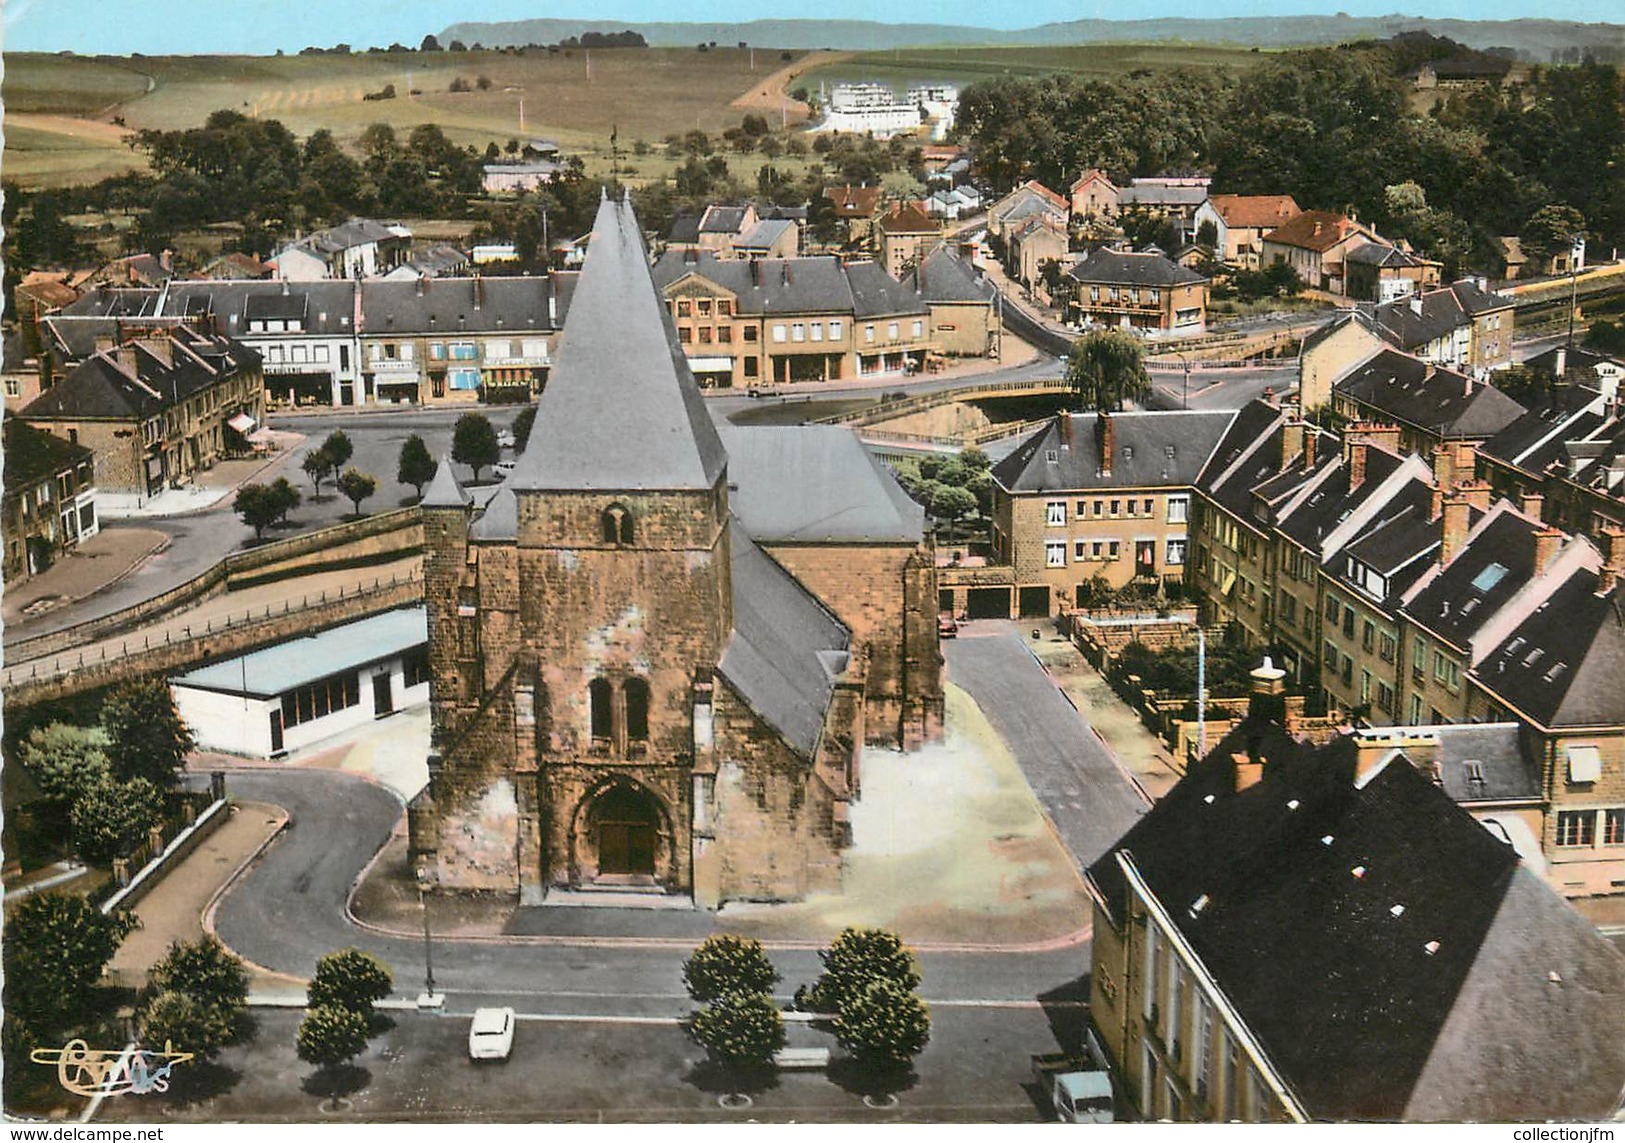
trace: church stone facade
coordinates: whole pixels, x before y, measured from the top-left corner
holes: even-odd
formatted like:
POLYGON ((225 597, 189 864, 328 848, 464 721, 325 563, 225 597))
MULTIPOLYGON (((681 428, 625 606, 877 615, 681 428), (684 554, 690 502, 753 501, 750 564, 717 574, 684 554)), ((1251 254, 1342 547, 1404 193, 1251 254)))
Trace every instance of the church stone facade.
POLYGON ((409 810, 413 865, 428 882, 447 889, 505 892, 533 905, 555 890, 668 892, 713 908, 730 899, 783 900, 838 887, 849 805, 859 796, 859 755, 866 741, 912 747, 941 733, 941 657, 936 643, 934 562, 920 512, 846 429, 715 429, 657 294, 631 204, 605 199, 531 439, 507 480, 475 501, 444 462, 424 499, 433 729, 430 783, 409 810))

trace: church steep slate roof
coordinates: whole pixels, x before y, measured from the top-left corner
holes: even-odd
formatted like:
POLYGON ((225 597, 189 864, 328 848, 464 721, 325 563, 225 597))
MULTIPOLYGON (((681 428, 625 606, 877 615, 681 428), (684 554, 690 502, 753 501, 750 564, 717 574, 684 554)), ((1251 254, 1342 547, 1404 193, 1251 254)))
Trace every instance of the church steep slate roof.
POLYGON ((604 197, 595 220, 588 257, 573 295, 556 366, 538 402, 535 430, 509 482, 517 490, 575 490, 710 489, 726 467, 727 456, 676 338, 674 326, 651 276, 646 248, 630 202, 604 197))
POLYGON ((924 534, 924 513, 848 427, 803 425, 798 426, 725 426, 721 432, 730 457, 730 506, 751 536, 762 543, 920 543, 924 534))

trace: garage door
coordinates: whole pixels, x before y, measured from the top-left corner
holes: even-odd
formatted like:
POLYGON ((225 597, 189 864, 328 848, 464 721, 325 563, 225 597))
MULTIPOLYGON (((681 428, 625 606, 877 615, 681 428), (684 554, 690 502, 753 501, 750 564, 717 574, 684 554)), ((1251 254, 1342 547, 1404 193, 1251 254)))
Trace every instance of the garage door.
POLYGON ((1048 586, 1037 586, 1019 588, 1020 617, 1025 618, 1047 618, 1050 614, 1051 591, 1048 586))
POLYGON ((1010 589, 1006 588, 973 588, 968 591, 967 609, 971 619, 1009 619, 1011 611, 1010 589))

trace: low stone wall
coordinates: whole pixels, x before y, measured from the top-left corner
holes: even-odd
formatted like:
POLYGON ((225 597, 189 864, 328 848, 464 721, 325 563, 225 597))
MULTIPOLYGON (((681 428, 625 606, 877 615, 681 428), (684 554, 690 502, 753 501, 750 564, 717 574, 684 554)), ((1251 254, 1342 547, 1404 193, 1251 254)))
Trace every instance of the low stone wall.
POLYGON ((227 591, 310 573, 385 562, 423 549, 422 511, 415 506, 310 532, 230 555, 192 580, 127 608, 56 631, 6 642, 4 648, 6 663, 25 663, 100 641, 158 619, 227 591))
MULTIPOLYGON (((217 774, 214 783, 216 797, 197 817, 164 845, 157 848, 158 852, 100 905, 101 913, 108 914, 117 909, 132 907, 154 887, 168 870, 192 852, 229 818, 229 806, 223 795, 223 782, 217 774)), ((115 881, 121 880, 119 867, 124 863, 115 862, 115 881)))
POLYGON ((150 635, 126 640, 115 646, 106 642, 91 650, 71 651, 8 668, 0 678, 8 706, 20 707, 105 687, 158 672, 172 672, 371 615, 423 602, 422 574, 394 577, 352 590, 326 591, 255 608, 206 623, 202 633, 185 626, 179 635, 166 631, 161 641, 150 635))

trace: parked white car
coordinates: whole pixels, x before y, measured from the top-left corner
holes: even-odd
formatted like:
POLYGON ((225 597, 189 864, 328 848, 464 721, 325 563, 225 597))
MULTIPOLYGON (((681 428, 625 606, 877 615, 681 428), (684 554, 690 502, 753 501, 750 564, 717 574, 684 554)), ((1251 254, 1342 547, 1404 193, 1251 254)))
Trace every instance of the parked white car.
POLYGON ((473 1016, 469 1034, 469 1055, 472 1060, 507 1059, 511 1053, 516 1019, 514 1009, 507 1007, 477 1009, 473 1016))

